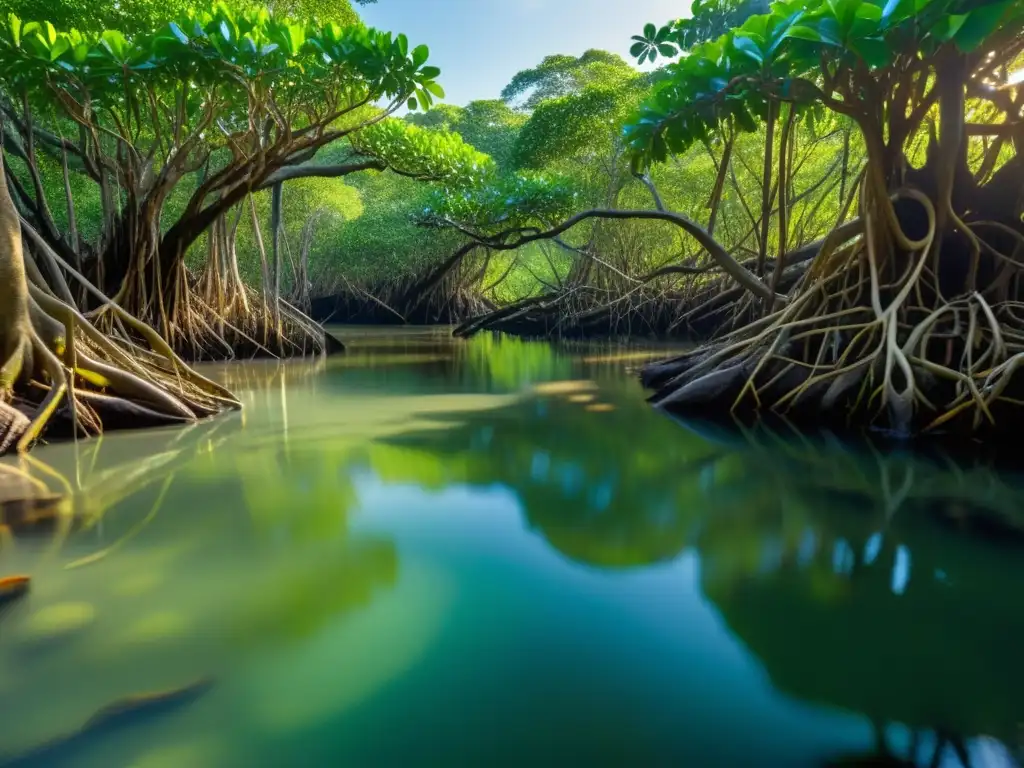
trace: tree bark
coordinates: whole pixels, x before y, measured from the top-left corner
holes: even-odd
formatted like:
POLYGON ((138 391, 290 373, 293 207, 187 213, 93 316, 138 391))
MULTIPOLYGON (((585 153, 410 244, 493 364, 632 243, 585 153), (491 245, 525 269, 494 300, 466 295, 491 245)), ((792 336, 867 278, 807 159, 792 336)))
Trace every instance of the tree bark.
POLYGON ((280 296, 281 272, 281 242, 283 182, 279 182, 272 187, 271 200, 271 217, 273 286, 272 290, 273 302, 273 309, 275 313, 280 296))
MULTIPOLYGON (((16 379, 20 376, 23 363, 28 354, 27 346, 30 335, 28 286, 25 268, 19 217, 6 183, 0 183, 0 356, 0 399, 9 394, 16 379)), ((0 152, 0 179, 4 174, 3 158, 0 152)))
POLYGON ((764 268, 768 246, 768 238, 770 227, 770 216, 772 208, 772 172, 774 152, 774 137, 778 106, 776 102, 769 100, 762 182, 762 204, 760 228, 758 259, 756 273, 759 278, 764 277, 764 268))

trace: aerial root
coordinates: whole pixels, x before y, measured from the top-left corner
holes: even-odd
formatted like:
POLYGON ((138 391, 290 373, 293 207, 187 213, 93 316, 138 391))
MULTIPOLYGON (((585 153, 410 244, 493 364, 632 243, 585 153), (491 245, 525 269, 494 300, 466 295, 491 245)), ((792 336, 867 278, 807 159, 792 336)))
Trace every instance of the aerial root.
MULTIPOLYGON (((881 425, 898 433, 954 428, 968 432, 998 427, 998 407, 1024 404, 1024 395, 1011 385, 1015 373, 1024 363, 1024 321, 1014 312, 1024 304, 972 289, 952 299, 943 298, 937 289, 937 276, 928 268, 937 242, 935 205, 922 193, 907 188, 898 194, 920 204, 928 224, 925 236, 915 240, 901 230, 885 206, 864 193, 862 238, 831 251, 828 243, 794 292, 789 305, 682 357, 646 368, 644 383, 656 391, 652 402, 672 410, 715 404, 734 415, 767 411, 783 416, 881 425)), ((991 248, 976 232, 990 223, 967 225, 958 219, 954 226, 969 232, 981 251, 991 248)), ((1020 274, 1021 264, 1004 257, 1004 267, 1020 274)), ((1024 240, 1014 231, 1020 252, 1024 240)))
POLYGON ((26 327, 15 330, 16 340, 7 340, 14 351, 3 364, 3 380, 9 383, 5 390, 22 392, 19 408, 24 408, 33 391, 44 393, 31 410, 28 424, 18 424, 17 451, 25 452, 42 436, 57 412, 65 412, 74 435, 100 434, 105 414, 122 426, 129 425, 135 417, 150 425, 191 421, 240 405, 227 389, 191 370, 156 332, 108 301, 108 306, 120 325, 148 343, 148 349, 138 347, 133 341, 102 333, 75 308, 59 299, 44 287, 29 283, 30 320, 26 327), (15 388, 19 380, 27 386, 15 388))

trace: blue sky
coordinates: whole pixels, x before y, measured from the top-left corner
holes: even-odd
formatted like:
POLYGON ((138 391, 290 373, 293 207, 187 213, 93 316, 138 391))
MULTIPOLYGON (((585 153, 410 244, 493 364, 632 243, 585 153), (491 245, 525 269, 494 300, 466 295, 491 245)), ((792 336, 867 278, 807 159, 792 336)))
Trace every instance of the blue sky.
POLYGON ((600 48, 618 53, 628 59, 630 36, 639 33, 648 20, 659 24, 688 14, 689 0, 378 0, 376 5, 357 7, 366 23, 377 28, 406 33, 412 45, 426 43, 431 49, 430 62, 443 70, 439 81, 446 91, 446 102, 460 105, 472 100, 495 98, 516 72, 534 66, 546 55, 559 53, 579 55, 589 48, 600 48))

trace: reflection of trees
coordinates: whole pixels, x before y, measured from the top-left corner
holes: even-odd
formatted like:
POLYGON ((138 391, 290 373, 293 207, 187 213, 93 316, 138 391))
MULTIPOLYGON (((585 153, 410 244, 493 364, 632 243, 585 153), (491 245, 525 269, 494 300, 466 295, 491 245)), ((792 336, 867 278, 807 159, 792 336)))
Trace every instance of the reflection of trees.
POLYGON ((762 662, 778 688, 800 698, 861 712, 877 723, 899 722, 916 729, 937 729, 950 738, 986 734, 1013 741, 1024 712, 1024 667, 1013 645, 1024 628, 1019 598, 1007 586, 1024 577, 1017 525, 1024 492, 983 467, 964 470, 944 462, 899 455, 849 452, 834 444, 796 444, 762 436, 735 449, 735 466, 716 477, 703 530, 697 541, 702 563, 702 585, 731 628, 762 662))
POLYGON ((282 426, 312 417, 285 402, 290 387, 304 380, 299 366, 287 366, 286 383, 258 380, 253 396, 278 399, 260 404, 260 418, 247 421, 241 416, 205 422, 183 430, 120 434, 88 443, 51 446, 27 469, 44 487, 32 490, 63 499, 48 535, 23 546, 16 535, 13 548, 0 550, 0 573, 29 572, 38 586, 28 599, 0 617, 0 708, 9 713, 0 727, 3 752, 39 742, 80 723, 97 708, 130 692, 159 688, 218 671, 248 648, 305 638, 335 619, 359 610, 397 582, 399 567, 396 545, 385 537, 353 533, 348 525, 355 496, 345 467, 353 449, 373 433, 369 422, 357 435, 311 442, 282 440, 282 426), (42 611, 68 605, 93 606, 90 623, 62 637, 59 644, 41 645, 30 632, 32 618, 42 611), (44 697, 62 690, 60 706, 51 706, 44 697), (84 678, 96 684, 74 686, 84 678))
POLYGON ((764 664, 778 688, 800 698, 864 713, 880 723, 896 722, 951 734, 1013 737, 1024 714, 1024 667, 1011 645, 1024 629, 1024 614, 1010 585, 1024 575, 1016 534, 1024 490, 983 466, 965 469, 941 460, 857 450, 834 443, 808 442, 762 434, 727 441, 689 432, 667 420, 650 420, 635 394, 601 390, 617 410, 597 415, 567 402, 567 395, 527 400, 497 411, 451 416, 460 424, 447 432, 404 435, 370 448, 369 465, 386 480, 416 482, 432 488, 454 483, 507 485, 521 498, 527 522, 563 554, 580 562, 605 567, 646 564, 671 558, 689 545, 700 552, 702 585, 735 633, 764 664), (643 441, 627 439, 643 423, 643 441))
MULTIPOLYGON (((317 365, 247 366, 244 370, 258 420, 243 415, 164 433, 122 434, 103 442, 55 448, 45 456, 81 500, 71 506, 82 520, 103 520, 103 541, 70 532, 68 559, 80 560, 139 528, 164 482, 173 476, 161 511, 133 543, 134 561, 109 558, 74 571, 58 589, 102 596, 104 585, 136 576, 128 571, 172 557, 172 579, 146 596, 146 607, 173 607, 206 637, 231 637, 230 647, 303 638, 337 618, 359 610, 398 581, 401 567, 393 541, 349 529, 356 500, 352 469, 369 468, 384 481, 413 482, 427 488, 503 484, 519 495, 527 523, 567 558, 604 569, 669 561, 689 546, 701 554, 701 586, 738 637, 760 659, 777 688, 796 697, 863 713, 875 720, 968 735, 987 733, 1007 741, 1024 715, 1022 668, 1010 644, 1024 627, 1012 586, 1021 568, 1015 547, 1024 491, 989 470, 763 435, 730 439, 685 430, 668 419, 653 417, 636 388, 619 375, 602 380, 600 354, 583 368, 546 346, 506 347, 481 335, 476 347, 442 344, 410 366, 389 366, 386 374, 367 372, 338 358, 317 365), (536 380, 565 379, 536 395, 453 395, 449 367, 457 367, 466 392, 517 392, 536 380), (316 386, 332 394, 340 377, 345 389, 336 406, 307 395, 316 386), (588 412, 587 393, 614 408, 607 412, 588 412), (596 390, 571 379, 601 379, 596 390)), ((32 696, 30 687, 73 673, 74 653, 68 663, 31 669, 11 684, 12 696, 32 696)), ((35 473, 53 493, 64 493, 50 474, 35 473)), ((619 372, 623 359, 610 349, 606 362, 619 372)), ((123 627, 103 625, 114 639, 123 627)), ((152 645, 137 656, 152 659, 152 645)))
POLYGON ((570 404, 571 389, 557 396, 523 400, 500 410, 449 415, 455 426, 447 431, 400 435, 370 447, 368 461, 375 472, 385 480, 416 483, 435 488, 454 483, 485 485, 500 483, 516 491, 522 502, 528 523, 568 557, 589 564, 608 567, 636 565, 673 558, 685 545, 689 531, 699 514, 700 468, 713 461, 713 454, 698 440, 680 440, 678 429, 668 421, 647 418, 647 407, 634 391, 602 389, 602 397, 611 396, 616 410, 600 414, 586 411, 584 404, 570 404), (651 426, 643 441, 632 442, 621 437, 632 433, 639 418, 651 426))
POLYGON ((109 513, 123 504, 130 506, 133 500, 153 486, 170 481, 177 472, 226 439, 237 428, 237 420, 229 418, 200 422, 177 429, 165 429, 143 433, 122 433, 113 438, 102 438, 82 443, 64 443, 48 448, 44 461, 32 456, 6 460, 0 467, 0 526, 15 539, 22 535, 41 534, 57 536, 57 543, 74 529, 91 530, 107 519, 109 513))

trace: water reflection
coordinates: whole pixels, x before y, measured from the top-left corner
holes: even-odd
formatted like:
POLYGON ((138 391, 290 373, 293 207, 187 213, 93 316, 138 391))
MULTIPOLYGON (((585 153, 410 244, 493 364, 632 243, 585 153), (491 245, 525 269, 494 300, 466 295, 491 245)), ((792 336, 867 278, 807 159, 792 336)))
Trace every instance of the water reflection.
POLYGON ((966 468, 938 459, 847 448, 834 441, 810 442, 770 433, 728 434, 646 418, 637 399, 619 398, 614 412, 598 419, 570 405, 569 391, 547 390, 564 401, 540 410, 527 403, 477 416, 452 415, 466 424, 439 435, 401 435, 372 447, 368 464, 392 480, 507 485, 520 497, 528 525, 563 555, 579 563, 605 568, 642 567, 676 558, 690 547, 700 554, 701 587, 741 642, 761 661, 777 689, 798 698, 862 714, 882 728, 895 723, 909 731, 874 754, 914 755, 926 766, 934 759, 964 761, 987 742, 966 743, 970 737, 988 736, 1018 747, 1024 715, 1024 665, 1013 648, 1024 627, 1024 612, 1012 584, 1024 576, 1021 542, 1024 486, 983 466, 966 468), (644 440, 627 439, 642 420, 644 440))
POLYGON ((914 764, 1015 764, 1024 716, 1024 668, 1013 645, 1024 621, 1013 586, 1024 573, 1021 538, 1024 483, 990 469, 768 433, 720 433, 698 424, 680 425, 651 411, 627 370, 652 352, 614 347, 568 350, 491 337, 462 342, 427 333, 357 337, 346 357, 309 364, 255 364, 214 370, 243 394, 243 414, 181 430, 112 437, 100 443, 48 448, 28 471, 44 485, 38 506, 59 509, 44 537, 14 526, 13 546, 0 544, 0 574, 29 571, 35 580, 31 600, 0 618, 0 753, 19 752, 80 724, 96 709, 130 692, 165 689, 208 674, 218 680, 209 697, 172 722, 152 722, 92 744, 75 765, 131 764, 136 758, 177 765, 295 764, 296 756, 326 765, 343 755, 356 764, 408 763, 421 744, 453 762, 554 754, 570 746, 579 758, 626 754, 647 764, 815 764, 900 758, 914 764), (386 737, 401 725, 407 743, 386 737))

